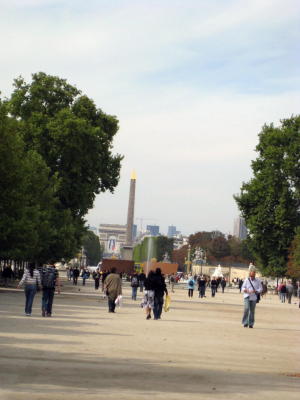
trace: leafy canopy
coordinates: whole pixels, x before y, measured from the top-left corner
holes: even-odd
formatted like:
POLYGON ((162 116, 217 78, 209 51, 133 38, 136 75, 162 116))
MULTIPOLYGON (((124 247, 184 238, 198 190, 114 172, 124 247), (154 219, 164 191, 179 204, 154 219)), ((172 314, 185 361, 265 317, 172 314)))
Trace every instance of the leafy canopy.
POLYGON ((259 136, 259 142, 256 148, 258 156, 252 163, 253 177, 248 183, 243 183, 240 194, 234 197, 250 232, 250 244, 263 273, 272 276, 282 276, 286 274, 289 247, 294 237, 295 229, 299 224, 300 155, 300 116, 280 121, 281 125, 275 128, 273 124, 264 126, 259 136))

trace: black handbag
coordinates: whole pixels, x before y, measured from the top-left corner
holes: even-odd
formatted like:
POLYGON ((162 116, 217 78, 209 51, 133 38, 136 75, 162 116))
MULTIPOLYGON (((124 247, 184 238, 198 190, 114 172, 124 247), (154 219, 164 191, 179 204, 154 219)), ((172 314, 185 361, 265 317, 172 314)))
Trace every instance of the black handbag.
POLYGON ((256 298, 256 303, 260 303, 259 302, 261 298, 260 293, 256 291, 255 290, 255 289, 250 279, 248 278, 249 281, 252 287, 255 292, 257 299, 256 298))

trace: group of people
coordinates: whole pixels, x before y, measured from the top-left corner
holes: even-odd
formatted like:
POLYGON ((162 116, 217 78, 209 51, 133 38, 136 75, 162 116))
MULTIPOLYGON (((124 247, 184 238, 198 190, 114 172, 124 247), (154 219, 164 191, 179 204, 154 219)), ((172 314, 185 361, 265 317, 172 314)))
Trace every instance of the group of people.
POLYGON ((280 300, 283 304, 287 300, 288 303, 291 304, 291 300, 294 292, 294 287, 291 280, 287 280, 282 282, 278 285, 277 290, 279 297, 280 300))
POLYGON ((38 269, 36 268, 34 263, 30 263, 24 271, 22 278, 17 287, 17 288, 24 287, 25 297, 25 316, 31 316, 33 303, 36 293, 42 288, 42 301, 41 308, 43 317, 51 317, 52 313, 52 308, 55 291, 56 288, 59 294, 60 292, 60 286, 59 275, 57 270, 53 264, 42 266, 38 269))
POLYGON ((217 278, 213 276, 211 279, 207 279, 205 276, 201 275, 197 276, 197 275, 190 277, 187 282, 188 296, 189 298, 193 297, 193 293, 196 286, 197 284, 198 288, 199 296, 197 297, 201 298, 206 297, 205 292, 206 294, 206 288, 210 286, 211 292, 211 296, 214 297, 218 290, 219 286, 221 286, 223 294, 227 283, 225 278, 217 278))
MULTIPOLYGON (((21 280, 17 287, 19 288, 24 286, 25 296, 25 316, 31 316, 33 303, 36 292, 42 289, 42 303, 41 308, 43 317, 51 317, 54 296, 56 288, 60 294, 60 284, 58 272, 54 264, 47 265, 36 268, 34 263, 30 263, 25 270, 21 280)), ((141 304, 146 313, 146 319, 151 319, 153 314, 153 318, 158 321, 161 317, 164 301, 164 295, 168 295, 168 292, 164 276, 160 268, 158 268, 154 271, 150 271, 147 277, 143 272, 139 274, 133 274, 130 279, 132 291, 132 299, 136 301, 138 288, 140 288, 140 293, 144 291, 143 300, 141 304)), ((249 277, 243 281, 240 290, 243 294, 244 298, 244 311, 242 321, 244 327, 253 328, 255 320, 255 311, 256 305, 265 291, 263 282, 256 278, 256 269, 254 265, 250 264, 249 269, 249 277)), ((95 289, 98 289, 101 281, 103 290, 108 300, 108 311, 114 314, 116 305, 122 294, 122 277, 113 267, 110 272, 97 270, 93 272, 93 277, 95 281, 95 289)), ((217 279, 213 277, 208 281, 204 275, 190 277, 187 283, 188 287, 188 296, 193 298, 193 292, 197 283, 200 298, 205 297, 206 288, 210 285, 212 298, 218 290, 218 286, 221 286, 223 293, 226 286, 226 282, 225 278, 217 279)), ((282 302, 287 300, 290 304, 294 288, 291 281, 281 283, 278 287, 278 293, 282 302)), ((73 284, 76 276, 77 267, 73 271, 73 284)), ((169 282, 173 291, 172 281, 171 276, 169 282)))

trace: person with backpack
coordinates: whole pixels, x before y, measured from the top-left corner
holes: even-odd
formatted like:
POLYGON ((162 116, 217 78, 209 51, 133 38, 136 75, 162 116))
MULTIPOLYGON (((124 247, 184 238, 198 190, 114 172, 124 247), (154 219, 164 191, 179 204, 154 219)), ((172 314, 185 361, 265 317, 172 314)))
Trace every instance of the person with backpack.
POLYGON ((50 317, 52 316, 52 308, 54 297, 56 287, 59 295, 60 293, 60 286, 59 275, 57 270, 54 265, 55 264, 50 264, 50 265, 42 267, 41 272, 41 278, 43 294, 42 297, 42 316, 45 317, 45 316, 50 317))
POLYGON ((39 273, 37 269, 35 269, 35 265, 34 263, 30 263, 27 269, 25 269, 23 276, 17 287, 18 288, 19 288, 23 285, 24 285, 25 297, 26 298, 25 305, 25 315, 27 316, 31 316, 32 310, 33 301, 36 293, 38 291, 39 287, 41 284, 41 278, 39 273))
POLYGON ((132 296, 132 300, 136 300, 137 294, 137 288, 139 287, 139 283, 138 276, 136 273, 132 276, 131 280, 132 296))
POLYGON ((193 297, 193 293, 195 285, 195 281, 193 277, 191 276, 188 281, 187 283, 188 287, 188 297, 193 297))

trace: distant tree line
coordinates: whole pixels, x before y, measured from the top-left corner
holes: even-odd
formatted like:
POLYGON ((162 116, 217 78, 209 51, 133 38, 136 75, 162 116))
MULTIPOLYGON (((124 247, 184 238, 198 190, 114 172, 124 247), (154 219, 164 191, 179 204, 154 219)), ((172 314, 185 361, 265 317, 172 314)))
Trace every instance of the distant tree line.
POLYGON ((0 100, 0 183, 1 187, 0 206, 0 260, 22 260, 40 262, 63 259, 67 260, 75 256, 82 247, 84 236, 87 244, 95 240, 87 231, 84 217, 93 204, 96 194, 108 190, 112 192, 118 183, 122 156, 112 154, 112 141, 118 130, 118 119, 97 108, 93 101, 63 79, 40 72, 32 75, 32 82, 27 84, 21 76, 14 81, 14 90, 9 98, 0 100))
MULTIPOLYGON (((235 237, 230 235, 226 237, 221 231, 213 231, 209 232, 203 231, 202 232, 198 232, 189 236, 189 244, 191 247, 191 260, 193 260, 195 256, 195 252, 197 248, 201 248, 204 252, 208 264, 223 263, 230 264, 234 263, 243 264, 248 264, 253 259, 253 255, 250 250, 247 240, 242 241, 235 237)), ((173 251, 173 260, 179 264, 182 269, 188 256, 188 245, 186 245, 181 248, 173 251)))

